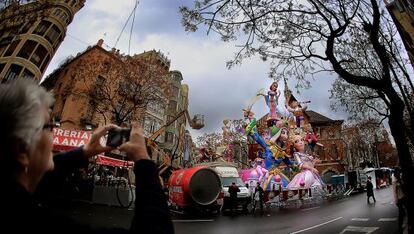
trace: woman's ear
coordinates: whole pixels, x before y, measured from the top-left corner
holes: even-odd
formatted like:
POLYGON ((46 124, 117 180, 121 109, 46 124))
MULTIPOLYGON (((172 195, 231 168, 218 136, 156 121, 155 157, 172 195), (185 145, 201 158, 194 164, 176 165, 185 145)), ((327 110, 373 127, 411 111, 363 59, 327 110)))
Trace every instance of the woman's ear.
POLYGON ((20 140, 18 140, 12 145, 13 153, 16 157, 17 162, 24 168, 27 168, 29 165, 29 148, 27 145, 27 144, 20 140))

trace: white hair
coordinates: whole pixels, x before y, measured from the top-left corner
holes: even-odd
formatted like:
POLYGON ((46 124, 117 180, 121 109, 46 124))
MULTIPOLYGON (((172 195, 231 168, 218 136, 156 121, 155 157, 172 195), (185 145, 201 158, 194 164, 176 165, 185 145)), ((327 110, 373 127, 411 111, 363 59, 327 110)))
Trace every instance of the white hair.
POLYGON ((21 78, 14 80, 5 84, 0 84, 0 124, 5 131, 1 133, 0 142, 1 148, 10 153, 9 149, 14 141, 19 140, 26 144, 29 150, 33 150, 40 136, 45 121, 43 113, 45 107, 48 108, 53 104, 54 100, 53 96, 42 87, 38 85, 35 81, 21 78))

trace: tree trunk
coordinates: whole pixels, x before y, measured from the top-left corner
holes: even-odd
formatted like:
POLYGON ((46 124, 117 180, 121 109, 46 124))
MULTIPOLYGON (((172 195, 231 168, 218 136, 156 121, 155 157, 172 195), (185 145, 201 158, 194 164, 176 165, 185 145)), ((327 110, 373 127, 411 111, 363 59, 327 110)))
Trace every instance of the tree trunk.
POLYGON ((401 100, 392 100, 391 103, 389 122, 391 132, 395 141, 399 157, 399 162, 401 169, 403 182, 405 183, 407 201, 408 205, 407 210, 409 233, 413 233, 414 215, 414 201, 412 198, 414 194, 413 192, 414 184, 413 173, 414 169, 413 164, 408 145, 407 140, 405 133, 405 128, 403 116, 403 112, 404 108, 403 104, 401 100))

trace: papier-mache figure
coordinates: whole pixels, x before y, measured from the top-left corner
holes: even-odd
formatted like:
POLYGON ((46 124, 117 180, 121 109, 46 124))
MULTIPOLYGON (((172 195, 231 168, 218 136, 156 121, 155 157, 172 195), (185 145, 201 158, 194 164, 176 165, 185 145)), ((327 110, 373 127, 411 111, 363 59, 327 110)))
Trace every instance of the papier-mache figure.
POLYGON ((282 127, 277 134, 274 143, 269 148, 272 153, 275 160, 274 163, 275 166, 279 166, 282 161, 287 165, 285 166, 292 167, 293 165, 294 164, 290 161, 289 156, 286 152, 286 147, 289 136, 288 128, 286 127, 282 127))
POLYGON ((258 183, 259 181, 261 185, 264 181, 266 181, 269 174, 269 171, 264 167, 263 163, 263 159, 262 159, 258 157, 255 160, 255 170, 258 176, 258 183))
POLYGON ((224 124, 222 128, 223 132, 223 138, 226 142, 228 140, 230 136, 229 135, 230 129, 228 125, 230 121, 229 119, 225 119, 224 121, 223 119, 223 124, 224 124))
POLYGON ((320 147, 324 147, 323 144, 319 143, 318 144, 319 139, 319 135, 315 133, 309 123, 306 127, 306 131, 305 142, 307 142, 308 148, 311 153, 313 153, 315 150, 316 145, 318 145, 320 147))
POLYGON ((293 138, 293 145, 296 152, 292 153, 301 170, 292 180, 287 187, 290 189, 307 188, 318 186, 322 186, 323 182, 319 175, 318 170, 314 166, 318 159, 310 155, 305 153, 305 144, 302 137, 299 135, 295 135, 293 138))
POLYGON ((287 103, 286 107, 288 111, 292 113, 295 117, 296 121, 296 127, 299 128, 303 126, 304 118, 304 111, 306 111, 307 107, 307 105, 303 103, 308 103, 311 101, 303 102, 301 105, 292 95, 290 99, 290 100, 287 101, 287 103))
POLYGON ((267 123, 268 127, 270 127, 276 124, 276 123, 279 119, 278 112, 279 112, 277 108, 278 104, 278 100, 280 95, 280 91, 278 89, 278 84, 277 82, 273 82, 270 87, 268 92, 267 95, 264 95, 266 103, 269 108, 269 113, 267 119, 267 123))
POLYGON ((264 151, 265 164, 266 168, 270 168, 273 164, 274 160, 272 153, 269 148, 268 146, 263 139, 259 134, 256 126, 257 122, 254 114, 251 110, 247 109, 243 109, 243 114, 247 122, 246 125, 247 123, 245 130, 246 130, 246 134, 250 137, 261 146, 264 151))

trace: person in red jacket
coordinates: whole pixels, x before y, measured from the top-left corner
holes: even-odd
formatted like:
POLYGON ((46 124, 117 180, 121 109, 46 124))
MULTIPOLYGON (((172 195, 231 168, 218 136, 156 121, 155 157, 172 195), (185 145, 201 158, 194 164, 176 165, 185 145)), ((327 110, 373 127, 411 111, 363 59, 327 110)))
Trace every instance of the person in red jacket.
POLYGON ((231 214, 234 214, 235 209, 237 212, 238 204, 237 197, 237 193, 241 191, 240 190, 239 187, 234 183, 236 182, 232 182, 232 184, 228 189, 228 191, 230 195, 230 208, 231 214))

